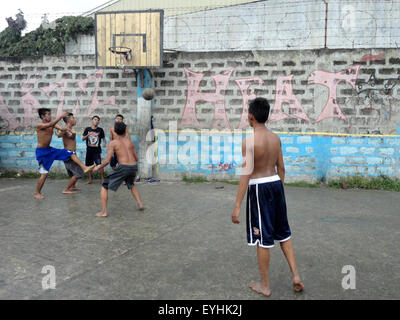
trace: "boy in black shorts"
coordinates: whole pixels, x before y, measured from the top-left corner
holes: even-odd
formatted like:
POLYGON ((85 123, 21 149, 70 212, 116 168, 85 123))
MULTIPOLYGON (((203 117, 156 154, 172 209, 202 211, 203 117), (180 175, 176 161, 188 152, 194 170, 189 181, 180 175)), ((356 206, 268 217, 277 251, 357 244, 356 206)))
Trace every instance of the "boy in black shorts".
MULTIPOLYGON (((68 113, 68 115, 62 119, 65 122, 66 126, 63 130, 58 132, 57 136, 63 140, 64 149, 76 152, 76 131, 72 128, 76 125, 76 121, 72 113, 68 113)), ((84 173, 80 166, 70 159, 64 161, 65 167, 70 178, 69 182, 65 188, 62 193, 65 194, 73 194, 80 190, 80 189, 76 187, 76 182, 84 176, 84 173)))
POLYGON ((304 288, 297 267, 291 238, 292 234, 288 223, 286 202, 283 184, 285 175, 285 169, 280 138, 266 127, 270 109, 268 101, 263 98, 256 98, 250 102, 248 113, 249 124, 254 130, 253 135, 247 136, 242 143, 243 165, 234 209, 232 213, 232 222, 238 225, 242 202, 247 190, 246 213, 246 219, 247 241, 250 246, 257 246, 257 256, 261 282, 252 282, 248 285, 251 289, 260 294, 267 296, 271 295, 269 279, 270 248, 274 247, 275 241, 279 243, 291 270, 294 292, 301 292, 304 288))
MULTIPOLYGON (((110 165, 114 171, 115 170, 118 164, 118 159, 116 153, 114 153, 111 159, 110 164, 110 165)), ((118 136, 115 131, 114 128, 110 128, 110 142, 115 139, 118 136)), ((122 122, 123 124, 124 119, 123 115, 119 114, 115 116, 115 123, 119 123, 122 122)), ((130 139, 130 136, 128 130, 127 128, 124 136, 130 139)))
POLYGON ((133 143, 130 139, 126 139, 125 132, 126 134, 126 125, 122 122, 116 122, 114 126, 114 132, 116 133, 116 137, 109 143, 108 150, 108 155, 102 164, 97 166, 93 169, 94 173, 110 163, 113 154, 116 153, 119 161, 119 166, 107 177, 102 185, 100 196, 102 208, 102 210, 95 215, 98 217, 107 217, 108 190, 116 191, 124 181, 125 182, 132 195, 137 202, 140 210, 144 210, 140 197, 139 192, 134 184, 135 179, 137 172, 137 154, 133 143))
MULTIPOLYGON (((104 130, 100 127, 98 127, 100 120, 99 116, 92 116, 92 126, 85 129, 81 140, 86 141, 87 146, 86 161, 85 159, 86 165, 90 162, 90 165, 96 164, 97 165, 101 165, 101 154, 102 150, 100 145, 103 138, 103 147, 106 147, 106 140, 104 130)), ((104 169, 100 169, 101 180, 103 184, 104 181, 104 169)), ((89 180, 86 184, 92 184, 92 176, 90 172, 88 175, 89 180)))

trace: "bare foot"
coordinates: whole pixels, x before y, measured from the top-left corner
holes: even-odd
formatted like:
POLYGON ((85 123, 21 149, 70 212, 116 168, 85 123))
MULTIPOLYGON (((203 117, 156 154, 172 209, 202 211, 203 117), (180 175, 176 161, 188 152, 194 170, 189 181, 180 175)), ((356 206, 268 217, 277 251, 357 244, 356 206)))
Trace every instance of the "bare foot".
POLYGON ((44 196, 39 193, 36 193, 34 196, 34 198, 41 200, 45 198, 44 196))
POLYGON ((304 285, 300 279, 301 278, 294 278, 293 281, 293 287, 295 292, 299 292, 303 291, 304 287, 304 285))
POLYGON ((66 189, 68 190, 63 190, 62 194, 74 194, 77 192, 70 189, 66 189))
POLYGON ((70 190, 75 191, 80 191, 81 189, 77 187, 71 187, 70 190))
POLYGON ((100 217, 107 217, 107 213, 102 211, 95 214, 97 215, 95 216, 100 217))
POLYGON ((268 297, 271 296, 271 292, 269 288, 264 287, 259 283, 257 283, 253 281, 251 281, 249 285, 250 288, 256 292, 263 295, 268 297))
POLYGON ((84 184, 92 184, 92 181, 88 181, 84 184))
POLYGON ((86 170, 85 168, 84 173, 87 173, 93 171, 93 169, 94 169, 96 165, 94 164, 91 166, 86 166, 86 170))

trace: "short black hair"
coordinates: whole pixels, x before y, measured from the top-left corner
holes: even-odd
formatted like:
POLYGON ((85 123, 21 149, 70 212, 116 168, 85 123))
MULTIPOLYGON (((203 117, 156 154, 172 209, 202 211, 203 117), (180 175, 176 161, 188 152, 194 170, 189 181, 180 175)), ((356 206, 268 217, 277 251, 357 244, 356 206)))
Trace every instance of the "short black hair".
POLYGON ((73 117, 73 113, 68 113, 68 114, 65 118, 64 116, 63 120, 66 124, 70 118, 73 117))
POLYGON ((92 117, 92 121, 95 117, 96 118, 100 121, 100 117, 96 115, 92 117))
POLYGON ((123 121, 124 119, 123 115, 119 114, 117 114, 115 118, 120 117, 122 118, 123 121))
POLYGON ((47 108, 39 108, 38 110, 38 114, 41 120, 42 119, 42 115, 43 117, 46 113, 47 112, 51 112, 51 110, 47 108))
POLYGON ((270 106, 267 100, 267 99, 259 97, 251 101, 250 100, 249 106, 248 113, 253 115, 256 121, 260 123, 264 123, 268 120, 270 108, 270 106))
POLYGON ((114 126, 114 129, 117 134, 122 136, 123 135, 125 134, 126 130, 126 124, 122 122, 116 122, 114 126))

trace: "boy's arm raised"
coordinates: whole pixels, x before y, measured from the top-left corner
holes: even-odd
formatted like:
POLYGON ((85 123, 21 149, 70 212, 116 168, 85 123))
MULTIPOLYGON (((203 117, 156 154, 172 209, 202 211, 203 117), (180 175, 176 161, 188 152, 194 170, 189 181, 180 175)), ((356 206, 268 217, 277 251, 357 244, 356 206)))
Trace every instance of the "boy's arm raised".
MULTIPOLYGON (((51 127, 55 127, 56 125, 60 120, 68 115, 68 112, 64 111, 63 113, 54 120, 50 122, 46 123, 41 123, 37 125, 37 129, 45 129, 51 127)), ((56 127, 56 129, 61 130, 60 127, 56 127)))
POLYGON ((56 127, 57 133, 57 137, 59 138, 63 137, 65 132, 67 131, 65 130, 61 130, 65 128, 62 128, 58 127, 57 129, 56 127))

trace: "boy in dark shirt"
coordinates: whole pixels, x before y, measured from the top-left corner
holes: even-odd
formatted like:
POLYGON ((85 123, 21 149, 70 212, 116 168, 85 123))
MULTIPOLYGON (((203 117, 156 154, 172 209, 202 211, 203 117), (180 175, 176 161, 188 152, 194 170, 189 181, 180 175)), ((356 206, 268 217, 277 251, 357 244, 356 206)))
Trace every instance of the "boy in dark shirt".
MULTIPOLYGON (((85 158, 86 165, 92 165, 94 162, 97 166, 101 164, 101 152, 102 152, 100 144, 103 138, 103 147, 106 147, 106 140, 104 130, 100 127, 98 127, 100 120, 99 116, 92 116, 92 126, 85 129, 82 138, 83 141, 87 140, 86 141, 87 148, 86 159, 85 158)), ((104 181, 104 169, 100 169, 101 180, 103 184, 104 181)), ((86 183, 91 185, 92 181, 92 176, 90 171, 88 174, 89 181, 86 183)))

